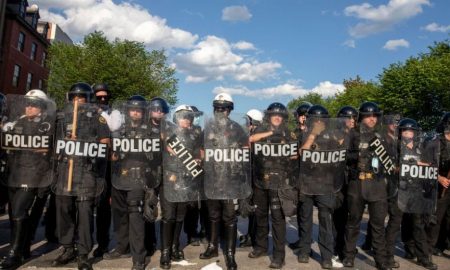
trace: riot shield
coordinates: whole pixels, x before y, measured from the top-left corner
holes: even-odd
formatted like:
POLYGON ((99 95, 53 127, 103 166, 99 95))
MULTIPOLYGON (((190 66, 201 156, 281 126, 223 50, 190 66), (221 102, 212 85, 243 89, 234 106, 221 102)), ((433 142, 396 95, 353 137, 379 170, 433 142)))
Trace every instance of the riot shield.
POLYGON ((205 154, 204 165, 204 186, 205 194, 208 199, 241 199, 248 198, 251 193, 251 175, 250 150, 248 146, 248 134, 245 130, 243 121, 244 119, 242 114, 233 113, 228 117, 221 113, 215 113, 212 117, 205 116, 204 143, 205 154))
POLYGON ((255 185, 262 189, 270 189, 275 190, 291 188, 292 181, 298 177, 294 177, 294 173, 298 167, 298 142, 291 137, 288 129, 286 129, 279 135, 273 135, 267 138, 266 140, 252 144, 253 172, 255 185))
POLYGON ((163 183, 164 195, 167 200, 171 202, 182 202, 197 201, 202 198, 203 176, 204 171, 201 162, 201 158, 203 139, 203 132, 200 126, 192 126, 193 121, 197 114, 189 111, 182 111, 174 114, 173 121, 165 121, 163 136, 164 140, 163 163, 163 183))
POLYGON ((101 194, 104 188, 108 154, 108 145, 99 141, 109 138, 109 130, 104 118, 100 116, 97 104, 83 103, 77 101, 75 102, 66 104, 58 117, 56 134, 55 153, 54 184, 53 188, 56 195, 85 197, 92 198, 101 194))
POLYGON ((154 158, 161 153, 162 146, 159 135, 154 137, 148 124, 148 108, 138 103, 120 102, 113 106, 113 110, 119 111, 122 118, 122 125, 118 129, 111 133, 111 145, 112 149, 111 162, 111 180, 114 187, 119 190, 131 190, 149 188, 154 188, 158 186, 160 177, 156 174, 160 173, 157 167, 152 166, 154 158))
POLYGON ((328 118, 321 118, 311 117, 306 120, 308 129, 300 145, 300 163, 299 188, 302 194, 311 195, 323 195, 338 192, 343 186, 345 179, 345 175, 347 152, 346 138, 347 134, 341 130, 342 119, 328 118))
POLYGON ((398 151, 397 150, 397 134, 383 124, 384 119, 380 116, 374 119, 377 119, 375 124, 367 124, 362 120, 359 127, 360 133, 359 153, 358 162, 358 178, 361 183, 361 193, 363 198, 368 201, 378 201, 393 197, 397 194, 398 180, 398 175, 396 171, 398 151))
POLYGON ((438 184, 437 180, 439 171, 439 141, 436 139, 431 139, 419 130, 404 130, 400 139, 400 148, 399 163, 400 163, 399 174, 398 206, 404 213, 431 214, 435 211, 438 191, 438 184))
POLYGON ((9 173, 7 185, 11 187, 18 187, 33 188, 48 187, 51 183, 51 159, 53 144, 53 136, 55 129, 56 107, 55 102, 49 98, 30 95, 7 95, 7 109, 3 118, 2 125, 2 133, 1 137, 2 149, 7 150, 8 168, 9 173))

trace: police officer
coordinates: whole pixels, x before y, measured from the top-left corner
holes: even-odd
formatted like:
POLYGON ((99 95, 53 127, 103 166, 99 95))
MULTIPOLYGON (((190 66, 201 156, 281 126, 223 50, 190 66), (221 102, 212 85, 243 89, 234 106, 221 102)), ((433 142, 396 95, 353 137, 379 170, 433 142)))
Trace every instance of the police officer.
MULTIPOLYGON (((256 208, 255 213, 256 226, 255 243, 253 249, 248 256, 251 258, 257 258, 266 255, 268 251, 268 218, 270 209, 272 226, 273 244, 273 258, 269 266, 270 268, 281 269, 285 262, 285 247, 286 227, 285 214, 281 208, 282 204, 279 195, 279 190, 284 189, 294 189, 289 185, 291 176, 288 169, 289 168, 291 156, 285 156, 276 158, 260 155, 254 150, 255 159, 257 159, 253 165, 256 168, 254 186, 253 202, 256 208)), ((280 103, 276 102, 269 105, 265 112, 265 123, 261 126, 256 128, 254 132, 250 137, 250 143, 266 143, 285 144, 295 141, 296 139, 287 127, 287 123, 288 113, 286 107, 280 103)), ((256 150, 256 145, 252 148, 256 150)))
MULTIPOLYGON (((225 242, 225 261, 228 270, 234 270, 238 268, 235 259, 235 253, 237 233, 237 216, 233 199, 237 199, 238 195, 238 190, 232 187, 233 183, 236 179, 232 175, 228 175, 230 179, 221 175, 217 175, 220 179, 213 179, 205 173, 205 191, 208 198, 207 203, 209 219, 210 229, 208 246, 204 252, 200 254, 200 259, 209 259, 218 256, 218 248, 219 230, 221 223, 224 230, 225 242), (214 199, 215 195, 222 195, 225 193, 230 196, 226 199, 214 199)), ((214 117, 205 128, 205 151, 215 146, 222 147, 235 147, 240 150, 245 147, 248 147, 248 138, 246 134, 239 124, 229 118, 231 112, 234 108, 234 103, 232 98, 229 94, 221 93, 215 96, 213 103, 214 117)), ((251 191, 250 184, 238 187, 238 189, 249 187, 249 194, 251 191)), ((237 172, 239 175, 243 172, 237 172)))
MULTIPOLYGON (((318 241, 322 259, 321 266, 325 269, 331 269, 333 265, 332 260, 334 249, 332 214, 334 209, 335 201, 335 192, 339 190, 342 185, 335 183, 335 173, 333 169, 334 166, 343 169, 345 164, 345 160, 338 163, 333 163, 333 167, 326 163, 321 163, 307 162, 306 153, 302 152, 300 168, 300 182, 304 183, 300 187, 300 198, 301 204, 299 229, 301 234, 300 241, 300 251, 298 257, 299 263, 308 263, 311 249, 311 245, 313 217, 312 218, 314 204, 318 206, 319 226, 319 236, 318 241), (322 186, 318 189, 314 186, 322 186)), ((325 150, 336 150, 340 148, 345 149, 343 141, 336 137, 332 132, 328 111, 322 105, 315 105, 310 107, 307 113, 308 131, 303 137, 301 149, 310 151, 325 150)))
POLYGON ((57 172, 57 182, 55 187, 58 236, 60 244, 64 247, 63 253, 52 262, 53 266, 65 265, 78 255, 78 269, 83 270, 88 270, 92 269, 91 263, 88 259, 88 255, 92 248, 93 244, 92 234, 93 210, 96 197, 102 192, 104 184, 104 173, 106 169, 107 145, 110 141, 109 136, 109 130, 105 119, 99 115, 97 108, 90 104, 94 97, 92 89, 88 84, 80 82, 72 85, 67 95, 69 104, 65 107, 65 115, 61 115, 57 125, 57 145, 56 149, 58 163, 57 172), (67 146, 74 144, 78 147, 88 147, 98 151, 86 151, 84 156, 73 156, 67 146), (77 239, 76 250, 74 240, 77 239), (75 112, 77 117, 74 122, 75 112))
POLYGON ((438 182, 439 182, 438 189, 438 200, 435 214, 432 217, 426 229, 429 246, 432 253, 436 255, 441 255, 442 251, 436 248, 436 243, 437 245, 440 230, 445 216, 449 219, 450 207, 450 191, 448 190, 450 185, 450 157, 449 153, 450 131, 450 113, 446 112, 443 116, 437 126, 436 129, 440 143, 440 158, 438 182))
MULTIPOLYGON (((345 226, 347 221, 348 213, 347 197, 348 179, 348 170, 346 170, 345 174, 341 177, 345 177, 344 184, 341 190, 336 195, 336 205, 333 214, 333 221, 335 232, 335 242, 334 255, 338 256, 340 260, 343 260, 343 251, 345 243, 345 226)), ((356 122, 358 115, 358 111, 354 107, 350 106, 344 106, 339 109, 337 116, 338 118, 342 119, 343 122, 342 129, 343 134, 347 134, 344 137, 347 141, 342 142, 349 147, 350 144, 349 138, 353 136, 352 135, 356 126, 356 122)))
POLYGON ((344 257, 343 263, 345 267, 353 267, 356 254, 356 244, 359 234, 361 221, 365 206, 367 203, 372 227, 373 242, 372 245, 375 253, 374 257, 377 269, 390 269, 386 260, 386 246, 384 226, 384 221, 387 214, 387 188, 384 180, 377 179, 372 167, 378 165, 376 168, 381 170, 382 165, 375 163, 378 159, 372 155, 369 146, 369 141, 374 137, 378 138, 379 136, 375 129, 381 115, 381 111, 376 103, 370 102, 365 102, 360 105, 358 119, 360 126, 360 132, 355 132, 355 137, 351 141, 349 157, 351 163, 348 190, 348 199, 349 215, 346 226, 344 257))
MULTIPOLYGON (((143 270, 145 267, 145 260, 146 252, 142 233, 145 229, 145 224, 143 214, 143 206, 145 193, 146 179, 146 171, 150 171, 147 153, 140 149, 133 152, 121 147, 122 143, 149 139, 149 128, 145 118, 147 115, 147 102, 145 98, 139 95, 133 95, 128 99, 124 105, 124 124, 117 130, 112 133, 113 146, 112 161, 112 207, 114 223, 114 229, 117 241, 117 245, 114 252, 107 254, 106 259, 113 259, 118 257, 114 254, 124 254, 128 249, 128 245, 131 252, 133 264, 133 270, 143 270)), ((153 145, 152 147, 161 147, 153 145)))
MULTIPOLYGON (((6 210, 6 205, 8 202, 8 193, 6 181, 7 181, 6 159, 6 152, 2 149, 0 149, 0 214, 5 214, 6 210)), ((3 117, 4 110, 6 109, 6 96, 1 93, 0 94, 0 116, 3 117)))
MULTIPOLYGON (((253 246, 255 239, 256 224, 255 220, 254 213, 250 212, 248 216, 248 227, 246 235, 241 235, 239 239, 240 243, 239 244, 240 247, 246 247, 253 246)), ((257 127, 258 127, 262 124, 264 115, 261 111, 255 109, 251 109, 246 113, 247 127, 249 130, 249 134, 252 135, 257 127)), ((250 206, 252 203, 250 200, 250 206)), ((253 186, 253 180, 252 183, 253 186)))
MULTIPOLYGON (((423 193, 424 187, 423 183, 429 180, 419 179, 405 179, 403 176, 400 180, 400 188, 398 196, 398 203, 404 211, 401 228, 402 232, 402 239, 405 248, 405 252, 414 254, 414 257, 417 257, 417 263, 427 269, 436 270, 437 266, 431 262, 431 252, 427 240, 427 236, 425 230, 425 222, 427 214, 432 212, 434 207, 429 207, 424 200, 423 193)), ((419 137, 420 127, 415 120, 408 118, 403 118, 398 124, 399 147, 400 153, 400 165, 403 171, 403 165, 409 166, 422 165, 429 166, 432 161, 433 156, 432 149, 427 149, 419 137), (431 159, 425 157, 430 155, 431 159)), ((401 170, 400 175, 404 175, 401 170)))
POLYGON ((203 135, 200 128, 193 125, 195 114, 189 105, 180 105, 174 110, 173 123, 167 122, 163 135, 165 140, 166 150, 163 154, 164 179, 160 189, 160 199, 162 215, 161 226, 161 248, 160 267, 163 269, 171 269, 171 261, 179 261, 184 260, 184 252, 179 248, 180 240, 180 236, 187 208, 188 202, 198 201, 200 188, 200 170, 192 168, 191 165, 200 168, 201 158, 203 154, 202 145, 203 135), (192 160, 185 159, 188 152, 192 160), (186 164, 190 164, 192 171, 187 169, 186 164))
MULTIPOLYGON (((109 234, 111 223, 111 207, 110 203, 111 195, 111 162, 108 161, 105 177, 106 186, 104 192, 99 199, 96 206, 96 238, 98 245, 93 254, 94 257, 102 257, 108 250, 110 238, 109 234)), ((115 123, 111 118, 119 111, 112 111, 109 104, 112 97, 111 91, 106 83, 97 83, 93 87, 96 103, 100 107, 102 117, 107 121, 110 131, 114 131, 116 128, 115 123)))
MULTIPOLYGON (((306 116, 308 109, 312 106, 313 106, 311 103, 307 102, 302 102, 296 109, 294 113, 295 121, 296 119, 296 126, 294 130, 294 133, 298 140, 301 141, 304 133, 305 133, 307 129, 306 122, 306 116)), ((294 250, 298 250, 299 248, 300 240, 295 241, 291 243, 289 243, 289 247, 294 250)), ((297 211, 297 224, 300 224, 300 216, 301 202, 302 201, 298 200, 297 211)), ((298 238, 300 239, 300 230, 298 230, 298 238)), ((300 174, 297 172, 295 172, 295 176, 296 175, 300 174)))
MULTIPOLYGON (((0 269, 16 268, 22 264, 24 257, 30 257, 30 237, 36 228, 31 228, 29 212, 33 203, 40 194, 40 189, 47 189, 51 183, 49 173, 50 169, 51 145, 51 140, 54 130, 55 113, 56 107, 43 91, 35 89, 30 91, 24 96, 16 96, 17 99, 11 100, 15 105, 21 109, 20 115, 16 115, 17 118, 9 119, 10 122, 3 125, 3 129, 4 137, 2 138, 4 147, 8 147, 8 140, 5 136, 13 138, 21 137, 25 143, 32 138, 39 139, 40 144, 32 146, 24 144, 12 146, 8 152, 8 165, 10 172, 7 183, 10 201, 12 226, 11 231, 11 247, 9 252, 0 262, 0 269)), ((10 108, 11 112, 15 108, 10 108)))

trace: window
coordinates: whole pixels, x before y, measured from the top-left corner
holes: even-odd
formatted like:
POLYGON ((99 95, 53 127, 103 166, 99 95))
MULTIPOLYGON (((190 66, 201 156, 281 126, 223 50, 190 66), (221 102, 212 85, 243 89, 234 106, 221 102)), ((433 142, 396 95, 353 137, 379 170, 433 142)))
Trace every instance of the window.
POLYGON ((29 72, 27 76, 26 89, 27 91, 31 89, 32 80, 33 76, 34 75, 30 73, 29 72))
POLYGON ((35 60, 36 58, 37 48, 37 44, 33 42, 31 47, 31 51, 30 58, 31 60, 35 60))
POLYGON ((42 89, 41 90, 43 89, 43 84, 41 78, 38 82, 38 89, 42 89))
POLYGON ((19 32, 19 37, 18 42, 17 49, 22 52, 24 51, 25 41, 25 34, 23 32, 19 32))
POLYGON ((18 87, 19 80, 21 68, 19 65, 15 65, 14 67, 14 71, 13 76, 12 84, 14 87, 18 87))
POLYGON ((19 12, 21 17, 25 18, 26 12, 26 1, 21 1, 20 7, 19 8, 19 12))
POLYGON ((48 54, 44 51, 42 55, 41 64, 41 66, 45 66, 46 59, 47 55, 48 54))

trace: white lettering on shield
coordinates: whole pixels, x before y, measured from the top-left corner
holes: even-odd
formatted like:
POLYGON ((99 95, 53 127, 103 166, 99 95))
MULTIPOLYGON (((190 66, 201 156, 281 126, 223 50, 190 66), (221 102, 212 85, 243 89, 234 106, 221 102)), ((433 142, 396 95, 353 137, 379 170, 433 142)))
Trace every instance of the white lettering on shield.
POLYGON ((326 164, 344 162, 346 159, 346 150, 328 151, 312 151, 304 149, 303 151, 302 149, 302 162, 310 162, 316 164, 326 164))
POLYGON ((425 166, 415 165, 402 164, 401 167, 401 172, 400 172, 402 177, 408 177, 422 179, 432 179, 436 180, 438 177, 438 168, 436 167, 425 166))
POLYGON ((4 135, 2 147, 7 148, 30 149, 32 149, 49 148, 50 136, 30 135, 5 134, 4 135))
POLYGON ((90 157, 93 158, 106 158, 107 148, 107 144, 100 143, 94 142, 85 142, 66 140, 58 140, 56 143, 56 148, 55 150, 56 154, 64 154, 70 156, 90 157))
POLYGON ((251 151, 247 148, 241 149, 236 149, 232 148, 234 149, 205 149, 205 161, 224 162, 249 162, 250 152, 251 151))
POLYGON ((297 156, 298 154, 298 146, 296 143, 288 144, 262 144, 256 143, 254 146, 254 151, 255 155, 261 155, 267 157, 286 157, 297 156))
POLYGON ((114 152, 131 153, 137 153, 160 152, 160 138, 155 138, 152 139, 148 138, 144 139, 140 138, 132 138, 134 139, 126 138, 112 138, 112 148, 114 152))

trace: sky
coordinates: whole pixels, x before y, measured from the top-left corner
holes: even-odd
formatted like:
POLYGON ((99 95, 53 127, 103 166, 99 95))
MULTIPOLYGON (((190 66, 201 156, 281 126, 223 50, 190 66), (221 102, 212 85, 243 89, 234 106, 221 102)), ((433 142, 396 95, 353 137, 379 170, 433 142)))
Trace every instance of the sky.
POLYGON ((377 1, 293 0, 141 0, 29 0, 29 4, 38 4, 40 11, 41 19, 55 22, 76 42, 82 41, 83 36, 96 30, 103 31, 110 40, 117 38, 143 42, 148 50, 164 49, 168 58, 168 64, 176 69, 176 76, 179 80, 177 97, 180 104, 194 105, 207 113, 212 112, 212 101, 217 94, 223 92, 231 94, 235 104, 235 112, 244 113, 253 108, 263 111, 273 102, 280 102, 286 105, 291 100, 311 92, 331 96, 345 89, 342 83, 344 79, 354 78, 358 75, 365 80, 377 81, 379 74, 392 63, 403 62, 409 57, 425 51, 435 42, 450 38, 450 0, 385 0, 377 1))

